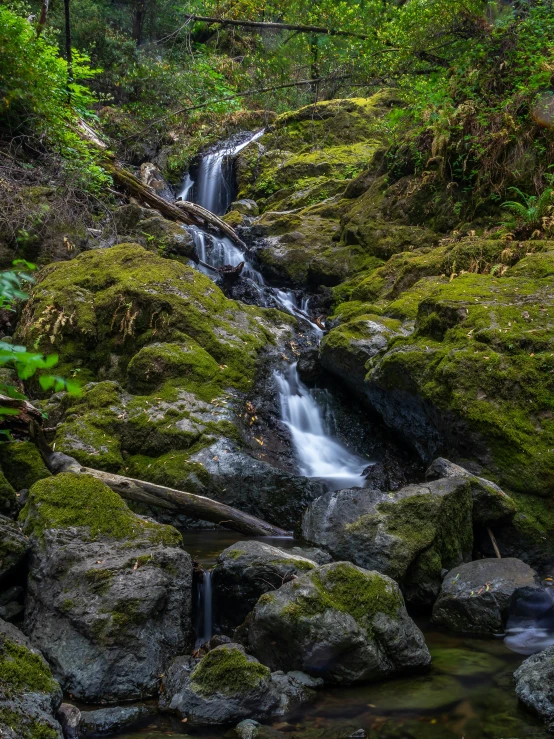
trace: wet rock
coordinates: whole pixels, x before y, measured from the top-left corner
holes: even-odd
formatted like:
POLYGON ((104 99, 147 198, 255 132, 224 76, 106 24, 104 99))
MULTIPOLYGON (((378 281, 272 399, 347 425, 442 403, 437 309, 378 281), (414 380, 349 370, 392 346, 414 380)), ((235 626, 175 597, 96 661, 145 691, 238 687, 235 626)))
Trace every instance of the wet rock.
POLYGON ((145 705, 136 705, 132 706, 103 708, 92 711, 85 711, 81 712, 80 732, 78 737, 99 737, 106 736, 131 729, 147 719, 156 713, 155 708, 145 705))
POLYGON ((441 590, 433 609, 433 622, 451 630, 464 633, 495 634, 503 632, 506 621, 510 600, 517 589, 524 587, 540 587, 535 571, 518 559, 510 558, 501 559, 484 559, 461 565, 453 569, 445 576, 441 590))
POLYGON ((279 739, 283 737, 283 733, 270 727, 261 725, 260 723, 251 719, 247 719, 240 722, 234 729, 236 736, 240 739, 279 739))
POLYGON ((15 585, 0 593, 0 618, 1 618, 7 621, 13 621, 19 616, 23 614, 24 608, 24 587, 17 585, 15 585))
POLYGON ((315 688, 319 687, 321 682, 300 673, 273 673, 252 656, 246 654, 242 646, 230 643, 213 649, 199 661, 184 657, 175 659, 166 672, 160 704, 161 708, 187 718, 191 725, 229 724, 244 718, 262 719, 270 716, 283 714, 313 697, 315 688))
POLYGON ((422 633, 407 614, 400 590, 394 581, 381 574, 364 570, 348 562, 338 562, 306 573, 275 591, 262 596, 245 623, 237 632, 249 650, 272 669, 301 670, 332 683, 348 684, 365 680, 376 680, 425 668, 431 661, 422 633))
POLYGON ((449 477, 461 477, 469 479, 473 501, 473 519, 474 523, 486 525, 509 519, 516 513, 517 509, 516 503, 495 484, 488 480, 474 475, 461 466, 451 462, 445 458, 439 457, 432 462, 426 472, 426 480, 432 480, 449 477))
POLYGON ((16 568, 21 565, 30 549, 30 543, 28 537, 24 534, 20 525, 14 521, 6 517, 0 515, 0 588, 2 582, 13 573, 16 568))
POLYGON ((286 582, 292 580, 299 574, 316 567, 316 562, 301 556, 293 555, 287 551, 259 541, 241 541, 224 550, 219 556, 213 571, 213 587, 215 592, 217 615, 216 619, 223 629, 229 631, 241 624, 263 593, 274 591, 286 582))
POLYGON ((409 485, 396 492, 385 492, 369 489, 357 489, 329 492, 311 504, 305 512, 302 522, 302 535, 306 540, 324 548, 336 559, 348 560, 364 568, 378 571, 394 579, 401 585, 405 598, 416 606, 427 607, 434 602, 442 581, 441 571, 470 559, 473 539, 471 515, 472 501, 469 482, 463 478, 446 478, 419 485, 409 485))
POLYGON ((61 725, 64 737, 64 739, 80 739, 79 728, 81 720, 81 711, 74 705, 67 703, 62 703, 57 712, 56 717, 61 725))
POLYGON ((43 650, 65 690, 84 702, 112 702, 142 698, 156 693, 160 676, 175 653, 187 649, 191 642, 191 597, 192 565, 189 555, 179 548, 182 536, 175 530, 132 514, 121 498, 102 483, 87 476, 64 473, 33 485, 23 519, 24 530, 31 535, 33 544, 25 618, 25 629, 34 644, 43 650))
POLYGON ((297 370, 301 379, 306 382, 312 382, 317 380, 322 374, 322 368, 319 359, 319 351, 315 346, 303 352, 300 357, 297 364, 297 370))
POLYGON ((554 645, 547 649, 526 659, 513 675, 516 682, 516 693, 519 700, 529 709, 538 715, 546 724, 550 732, 554 731, 554 645))
POLYGON ((62 731, 60 725, 54 716, 62 701, 62 692, 59 685, 53 678, 49 667, 41 654, 24 634, 12 625, 0 620, 0 734, 3 739, 62 739, 62 731))

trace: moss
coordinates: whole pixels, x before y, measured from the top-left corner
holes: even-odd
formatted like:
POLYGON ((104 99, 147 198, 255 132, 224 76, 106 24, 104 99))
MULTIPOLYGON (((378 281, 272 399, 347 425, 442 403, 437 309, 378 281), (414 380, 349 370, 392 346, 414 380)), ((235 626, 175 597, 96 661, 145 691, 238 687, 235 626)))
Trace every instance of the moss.
POLYGON ((0 464, 6 478, 15 490, 28 489, 37 481, 51 476, 43 461, 41 456, 36 446, 30 442, 1 442, 0 447, 0 464))
POLYGON ((135 455, 128 458, 126 464, 127 474, 136 478, 145 480, 176 489, 192 489, 200 491, 209 483, 209 474, 203 465, 189 460, 189 455, 200 448, 196 446, 188 452, 172 451, 155 458, 142 455, 135 455))
POLYGON ((144 537, 150 540, 152 544, 164 544, 168 546, 180 546, 182 537, 177 530, 172 527, 146 521, 133 514, 119 496, 103 483, 87 475, 68 473, 62 473, 53 478, 40 481, 32 487, 27 504, 20 515, 25 533, 40 537, 47 529, 61 529, 71 527, 83 527, 88 529, 91 539, 104 536, 119 540, 126 539, 131 540, 144 537))
POLYGON ((325 570, 317 570, 309 575, 311 581, 315 586, 316 590, 314 594, 306 595, 298 594, 294 600, 284 608, 283 615, 293 621, 318 614, 330 609, 348 613, 371 634, 372 628, 372 621, 378 613, 383 613, 392 618, 396 618, 399 609, 403 604, 402 596, 395 586, 380 575, 362 570, 349 563, 340 563, 325 570))
POLYGON ((13 487, 7 479, 2 470, 0 468, 0 514, 9 515, 15 512, 17 508, 17 499, 16 492, 13 487))
POLYGON ((270 669, 257 662, 249 660, 239 648, 222 646, 211 651, 204 657, 194 670, 191 676, 191 686, 195 692, 203 696, 208 697, 216 693, 231 696, 257 689, 270 677, 270 669))
POLYGON ((43 658, 21 645, 17 644, 4 636, 0 636, 0 684, 7 691, 42 693, 50 693, 56 690, 58 686, 54 680, 48 666, 43 658))
POLYGON ((85 572, 85 578, 98 593, 107 592, 111 586, 115 572, 109 569, 94 568, 85 572))
POLYGON ((235 560, 239 559, 244 553, 245 555, 245 550, 235 549, 227 553, 228 558, 235 560))
POLYGON ((128 599, 124 601, 119 601, 111 612, 111 618, 112 630, 119 632, 124 630, 131 626, 138 626, 143 623, 148 619, 148 615, 142 612, 140 608, 140 599, 128 599))
POLYGON ((7 708, 0 707, 0 730, 4 726, 12 730, 19 739, 56 739, 59 735, 58 731, 44 723, 33 719, 26 715, 7 708))

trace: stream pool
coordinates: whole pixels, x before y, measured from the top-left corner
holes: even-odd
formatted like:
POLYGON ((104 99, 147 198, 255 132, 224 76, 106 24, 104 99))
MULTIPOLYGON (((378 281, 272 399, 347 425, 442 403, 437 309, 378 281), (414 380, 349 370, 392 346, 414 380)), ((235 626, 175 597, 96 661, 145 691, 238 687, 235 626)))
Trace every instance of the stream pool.
MULTIPOLYGON (((546 739, 548 735, 542 723, 519 706, 512 682, 512 674, 525 658, 507 649, 502 639, 480 639, 448 635, 437 631, 427 622, 418 621, 434 659, 430 672, 424 675, 344 688, 329 687, 319 691, 315 702, 303 706, 291 715, 279 718, 268 724, 282 732, 289 739, 346 739, 359 729, 364 729, 368 738, 391 739, 546 739)), ((177 718, 164 716, 150 720, 143 729, 116 735, 121 739, 160 739, 164 737, 189 735, 205 739, 232 739, 235 735, 230 728, 192 729, 177 718)), ((220 551, 245 537, 233 532, 187 531, 183 535, 185 549, 204 567, 212 567, 220 551)), ((290 548, 298 543, 291 539, 263 539, 277 546, 290 548)))

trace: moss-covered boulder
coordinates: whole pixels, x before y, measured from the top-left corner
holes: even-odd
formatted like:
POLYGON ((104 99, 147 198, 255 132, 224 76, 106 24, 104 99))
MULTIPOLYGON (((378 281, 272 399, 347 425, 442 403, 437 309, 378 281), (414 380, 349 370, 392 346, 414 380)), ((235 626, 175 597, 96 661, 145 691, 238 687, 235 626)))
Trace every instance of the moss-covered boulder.
POLYGON ((30 548, 29 538, 23 532, 20 526, 14 521, 4 516, 0 515, 0 589, 3 582, 23 561, 30 548))
POLYGON ((62 699, 62 692, 60 686, 53 678, 49 667, 41 654, 21 631, 0 619, 0 733, 3 739, 62 739, 62 728, 54 717, 62 699))
POLYGON ((239 632, 251 652, 272 669, 299 669, 333 683, 347 684, 367 680, 379 680, 390 676, 423 669, 429 665, 430 657, 422 634, 407 614, 399 587, 393 580, 375 571, 367 571, 348 562, 339 562, 311 570, 273 592, 264 594, 239 632))
POLYGON ((241 645, 230 643, 212 649, 200 661, 184 657, 176 659, 167 670, 164 680, 160 706, 185 718, 190 725, 231 724, 247 717, 262 719, 286 713, 314 696, 314 691, 322 682, 299 672, 287 674, 273 673, 256 659, 246 653, 241 645))
POLYGON ((15 515, 17 511, 17 496, 14 488, 0 469, 0 514, 9 516, 15 515))
MULTIPOLYGON (((0 463, 7 483, 16 491, 29 488, 40 479, 48 478, 50 474, 36 446, 30 442, 22 442, 13 441, 0 443, 0 463)), ((4 487, 8 500, 13 501, 8 488, 4 482, 4 487)))
MULTIPOLYGON (((131 203, 120 207, 114 213, 113 220, 119 241, 132 241, 161 256, 180 259, 184 261, 196 258, 195 246, 192 236, 183 225, 163 218, 158 211, 148 208, 142 207, 135 203, 131 203)), ((113 237, 111 229, 107 229, 104 237, 113 244, 113 237)))
POLYGON ((297 575, 317 567, 316 562, 308 558, 268 544, 260 541, 240 541, 224 550, 219 556, 213 570, 212 580, 215 597, 218 624, 228 631, 240 625, 255 605, 261 595, 274 590, 297 575))
POLYGON ((449 478, 418 485, 411 485, 391 493, 370 489, 358 489, 330 492, 313 502, 303 516, 302 533, 305 539, 326 549, 337 559, 346 559, 368 569, 375 570, 392 578, 400 584, 407 600, 415 606, 430 607, 439 592, 442 581, 442 570, 471 560, 473 539, 472 522, 472 500, 469 482, 462 478, 449 478))
POLYGON ((159 676, 174 653, 187 649, 191 641, 191 595, 192 565, 189 555, 180 548, 181 537, 177 530, 140 517, 131 512, 121 498, 101 482, 85 475, 64 473, 36 483, 31 489, 28 501, 20 516, 24 530, 31 538, 33 546, 25 614, 25 628, 31 639, 45 654, 64 689, 82 701, 98 703, 144 698, 156 694, 159 676))
POLYGON ((467 459, 507 490, 548 497, 554 483, 554 416, 552 411, 554 359, 554 303, 549 275, 552 242, 540 242, 509 246, 500 239, 485 241, 471 239, 465 242, 454 241, 429 253, 400 255, 384 268, 371 271, 362 279, 340 288, 338 295, 350 298, 337 307, 332 330, 322 345, 322 364, 347 381, 385 420, 416 448, 425 462, 440 453, 455 461, 467 459), (372 356, 362 350, 368 329, 361 330, 361 322, 371 315, 382 324, 386 345, 372 356), (390 331, 389 319, 400 321, 394 334, 390 331))

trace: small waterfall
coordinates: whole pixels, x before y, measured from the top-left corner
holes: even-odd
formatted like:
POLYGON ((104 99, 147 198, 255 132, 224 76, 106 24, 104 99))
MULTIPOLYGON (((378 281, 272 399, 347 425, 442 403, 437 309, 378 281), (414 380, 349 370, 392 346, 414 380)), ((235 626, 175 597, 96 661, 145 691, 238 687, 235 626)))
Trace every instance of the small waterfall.
POLYGON ((185 201, 189 200, 189 196, 191 193, 194 186, 194 182, 189 172, 187 172, 183 181, 182 188, 178 195, 177 194, 177 199, 181 199, 181 200, 185 201))
POLYGON ((210 640, 213 634, 213 618, 212 577, 212 570, 204 570, 202 579, 198 584, 197 607, 197 613, 196 632, 197 638, 196 645, 200 646, 210 640))
MULTIPOLYGON (((321 406, 300 379, 297 372, 295 362, 274 374, 280 397, 282 419, 289 428, 302 475, 325 480, 330 490, 363 486, 364 480, 363 470, 368 466, 369 462, 353 454, 332 437, 324 419, 323 408, 326 403, 321 406)), ((300 311, 308 322, 313 336, 319 342, 323 334, 321 328, 309 319, 309 297, 303 297, 299 305, 295 292, 266 286, 262 274, 252 267, 244 253, 228 238, 209 235, 197 227, 189 226, 188 230, 193 236, 199 257, 205 263, 216 268, 226 265, 236 266, 245 261, 242 275, 250 279, 260 290, 271 296, 270 304, 276 304, 286 312, 297 317, 300 311)), ((233 194, 228 163, 232 157, 263 134, 263 130, 237 143, 228 143, 215 151, 204 155, 200 161, 196 182, 189 176, 185 177, 181 194, 183 199, 193 193, 196 203, 219 215, 224 215, 232 200, 233 194)), ((210 620, 211 616, 211 576, 207 573, 200 593, 204 604, 209 594, 210 620)), ((201 270, 211 276, 211 271, 200 265, 201 270)), ((208 633, 203 625, 202 638, 208 633)), ((205 613, 206 607, 198 611, 205 613)))
POLYGON ((299 463, 299 471, 303 476, 322 479, 327 483, 329 490, 335 490, 363 486, 365 477, 363 473, 369 462, 353 454, 337 441, 333 440, 325 426, 320 407, 300 379, 297 372, 296 363, 287 366, 286 370, 274 373, 280 397, 282 418, 290 430, 294 447, 299 463))

